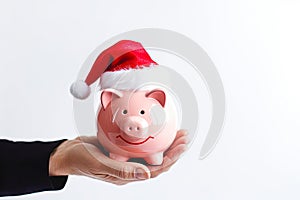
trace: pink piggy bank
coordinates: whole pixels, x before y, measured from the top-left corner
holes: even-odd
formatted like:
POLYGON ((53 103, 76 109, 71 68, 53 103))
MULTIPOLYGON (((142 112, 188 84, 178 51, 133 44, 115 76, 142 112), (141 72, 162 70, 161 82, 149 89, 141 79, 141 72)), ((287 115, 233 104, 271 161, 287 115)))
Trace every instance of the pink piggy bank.
POLYGON ((142 158, 149 164, 154 165, 158 165, 162 164, 164 151, 167 150, 174 140, 178 129, 178 110, 171 94, 162 89, 144 90, 126 90, 104 89, 101 94, 101 107, 98 114, 98 130, 97 137, 100 142, 109 153, 109 156, 113 159, 121 161, 126 161, 131 158, 142 158))

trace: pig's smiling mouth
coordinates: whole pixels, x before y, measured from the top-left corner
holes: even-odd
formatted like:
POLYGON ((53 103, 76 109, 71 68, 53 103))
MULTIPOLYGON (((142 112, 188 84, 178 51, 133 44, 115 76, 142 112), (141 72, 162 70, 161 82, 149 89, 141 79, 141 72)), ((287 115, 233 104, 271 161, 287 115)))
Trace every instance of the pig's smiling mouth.
POLYGON ((116 136, 116 138, 120 138, 121 139, 125 142, 132 145, 138 145, 142 144, 146 142, 150 139, 154 139, 154 137, 152 136, 150 136, 143 141, 139 142, 131 142, 127 140, 120 135, 116 136))

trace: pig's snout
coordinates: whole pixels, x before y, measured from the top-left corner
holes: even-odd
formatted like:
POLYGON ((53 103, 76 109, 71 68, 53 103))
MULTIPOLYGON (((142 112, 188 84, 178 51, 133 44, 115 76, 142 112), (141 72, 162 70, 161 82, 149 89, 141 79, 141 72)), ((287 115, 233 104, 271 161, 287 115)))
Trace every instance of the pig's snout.
POLYGON ((140 117, 134 116, 130 116, 132 117, 128 117, 122 121, 122 124, 120 128, 121 128, 123 132, 125 132, 128 136, 136 138, 145 138, 149 136, 147 135, 148 129, 148 122, 144 119, 140 117))

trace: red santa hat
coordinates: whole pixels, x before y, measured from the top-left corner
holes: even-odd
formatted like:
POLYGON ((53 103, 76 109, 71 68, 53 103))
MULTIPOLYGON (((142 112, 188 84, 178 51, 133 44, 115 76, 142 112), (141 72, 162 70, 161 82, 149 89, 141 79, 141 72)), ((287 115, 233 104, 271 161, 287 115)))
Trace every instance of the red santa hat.
POLYGON ((101 89, 111 88, 118 89, 134 89, 138 84, 142 84, 143 80, 143 76, 148 76, 143 73, 139 73, 144 70, 150 70, 158 67, 157 63, 151 59, 149 55, 140 43, 134 41, 126 40, 122 40, 110 47, 105 50, 98 56, 93 65, 85 80, 79 80, 73 83, 70 89, 71 94, 76 98, 81 99, 86 99, 89 95, 91 91, 89 86, 100 78, 100 85, 101 89), (124 80, 125 75, 127 77, 124 80), (134 81, 134 84, 131 83, 134 81))

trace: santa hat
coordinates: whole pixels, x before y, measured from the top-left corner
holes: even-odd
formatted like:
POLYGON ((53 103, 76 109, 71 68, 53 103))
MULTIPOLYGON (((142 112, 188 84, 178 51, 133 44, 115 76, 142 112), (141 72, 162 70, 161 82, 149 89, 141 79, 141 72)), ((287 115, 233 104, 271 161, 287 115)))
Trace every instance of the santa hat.
POLYGON ((73 83, 70 89, 71 94, 76 98, 81 99, 85 99, 89 96, 90 92, 90 85, 92 84, 100 78, 100 85, 101 89, 111 88, 118 89, 132 89, 143 82, 143 78, 140 76, 146 76, 139 72, 145 70, 150 70, 157 67, 157 63, 151 59, 149 55, 140 43, 134 41, 126 40, 122 40, 110 47, 105 50, 98 56, 93 65, 85 80, 79 80, 73 83), (132 84, 133 79, 136 81, 132 84))

